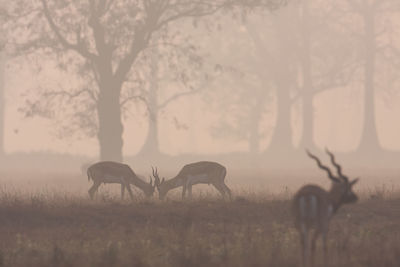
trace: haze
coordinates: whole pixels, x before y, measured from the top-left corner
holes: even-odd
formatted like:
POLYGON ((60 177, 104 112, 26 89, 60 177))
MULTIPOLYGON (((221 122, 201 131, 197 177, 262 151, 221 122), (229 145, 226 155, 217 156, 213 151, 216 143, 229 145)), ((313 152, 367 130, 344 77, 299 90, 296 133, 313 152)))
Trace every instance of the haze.
MULTIPOLYGON (((399 4, 395 1, 358 1, 344 0, 332 2, 309 0, 272 5, 266 1, 250 7, 244 2, 223 11, 209 10, 211 15, 185 16, 155 28, 145 28, 151 36, 141 43, 123 32, 131 30, 133 36, 137 34, 127 18, 120 21, 107 14, 101 23, 105 30, 105 41, 116 46, 111 59, 101 57, 106 54, 92 37, 96 28, 81 11, 73 10, 80 4, 72 4, 68 7, 58 7, 50 1, 45 12, 39 0, 23 7, 15 3, 2 5, 14 16, 5 20, 3 32, 6 37, 2 57, 4 124, 0 129, 4 134, 4 167, 50 170, 60 167, 67 171, 79 172, 82 165, 100 160, 121 160, 135 165, 136 169, 148 174, 151 165, 163 166, 168 172, 175 173, 185 164, 198 160, 217 160, 234 169, 260 171, 294 168, 317 169, 304 153, 306 147, 326 160, 323 150, 326 146, 338 155, 340 162, 354 173, 363 168, 390 171, 397 170, 400 145, 399 103, 400 33, 399 4), (141 49, 129 68, 120 87, 114 80, 108 80, 109 91, 118 91, 119 108, 111 103, 99 104, 102 93, 111 100, 115 95, 102 92, 106 80, 98 68, 109 63, 114 73, 135 43, 141 49), (60 17, 53 19, 55 29, 50 26, 46 13, 52 15, 57 9, 60 17), (85 51, 99 57, 101 64, 82 53, 83 46, 85 51), (56 34, 58 28, 69 45, 65 45, 56 34), (19 8, 29 13, 18 16, 19 8), (75 34, 79 27, 79 39, 75 34)), ((139 11, 133 15, 143 20, 139 11)))

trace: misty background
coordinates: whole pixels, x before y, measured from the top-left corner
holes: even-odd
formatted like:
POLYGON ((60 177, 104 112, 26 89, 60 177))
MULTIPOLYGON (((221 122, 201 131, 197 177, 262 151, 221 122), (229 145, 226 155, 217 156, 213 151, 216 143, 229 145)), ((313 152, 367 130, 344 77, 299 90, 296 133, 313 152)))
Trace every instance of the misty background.
POLYGON ((345 169, 357 175, 356 169, 392 170, 390 176, 395 176, 400 156, 400 74, 400 2, 396 0, 357 0, 229 1, 139 0, 135 1, 101 0, 75 1, 38 0, 34 1, 2 1, 1 20, 0 148, 2 167, 6 169, 25 169, 80 171, 82 166, 99 160, 127 161, 135 170, 149 173, 152 165, 176 174, 184 164, 199 160, 216 160, 227 166, 228 170, 264 170, 310 168, 321 176, 313 162, 304 153, 306 147, 328 162, 323 150, 326 146, 334 152, 345 169))

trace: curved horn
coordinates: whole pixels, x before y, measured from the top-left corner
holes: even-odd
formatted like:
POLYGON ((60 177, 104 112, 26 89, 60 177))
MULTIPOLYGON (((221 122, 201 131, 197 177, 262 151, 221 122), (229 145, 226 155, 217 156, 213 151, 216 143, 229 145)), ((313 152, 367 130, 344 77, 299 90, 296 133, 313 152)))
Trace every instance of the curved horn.
POLYGON ((344 177, 342 173, 342 169, 340 165, 336 163, 334 155, 326 148, 325 149, 326 153, 328 154, 331 160, 332 165, 334 165, 336 167, 338 175, 341 177, 344 177))
POLYGON ((350 182, 351 187, 352 186, 359 181, 359 178, 358 178, 354 179, 354 180, 350 182))
POLYGON ((152 167, 151 165, 152 171, 153 176, 155 180, 156 181, 154 181, 156 185, 160 184, 160 180, 158 174, 157 168, 154 169, 153 165, 152 167))
POLYGON ((310 158, 314 159, 317 163, 318 167, 324 170, 328 173, 328 176, 332 181, 337 182, 342 182, 339 179, 334 176, 329 168, 323 165, 322 164, 320 160, 314 155, 311 153, 306 149, 306 152, 310 158))

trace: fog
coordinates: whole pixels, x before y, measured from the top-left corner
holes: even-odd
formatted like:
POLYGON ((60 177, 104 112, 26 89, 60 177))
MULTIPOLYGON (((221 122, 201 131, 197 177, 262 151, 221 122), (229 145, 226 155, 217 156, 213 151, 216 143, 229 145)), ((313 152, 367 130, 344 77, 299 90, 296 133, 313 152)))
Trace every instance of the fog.
POLYGON ((217 161, 225 165, 237 184, 256 183, 287 174, 291 176, 299 170, 313 172, 312 178, 320 173, 315 163, 306 156, 305 149, 309 149, 328 164, 329 160, 324 151, 325 146, 334 152, 343 168, 354 176, 361 176, 368 170, 377 175, 376 180, 395 181, 400 156, 399 91, 400 45, 400 4, 394 0, 357 1, 353 0, 325 1, 312 0, 239 2, 232 6, 221 0, 201 8, 194 3, 174 9, 157 10, 154 5, 146 8, 137 1, 127 4, 123 1, 103 7, 100 2, 60 4, 56 1, 21 3, 7 3, 2 6, 10 15, 3 18, 3 43, 1 69, 1 99, 0 126, 2 169, 7 170, 53 172, 58 170, 80 176, 81 166, 101 160, 123 161, 147 177, 154 165, 169 175, 176 173, 187 163, 203 160, 217 161))
POLYGON ((400 122, 400 0, 22 0, 0 1, 0 266, 231 266, 400 266, 400 122))

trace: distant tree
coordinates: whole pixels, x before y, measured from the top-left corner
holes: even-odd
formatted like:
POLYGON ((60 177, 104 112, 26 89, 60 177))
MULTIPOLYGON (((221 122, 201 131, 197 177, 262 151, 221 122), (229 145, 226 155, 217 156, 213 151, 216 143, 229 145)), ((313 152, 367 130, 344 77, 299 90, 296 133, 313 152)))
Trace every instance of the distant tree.
MULTIPOLYGON (((244 141, 248 143, 248 152, 255 154, 261 152, 261 147, 262 141, 267 133, 262 124, 265 119, 265 115, 270 109, 271 93, 267 89, 269 83, 268 76, 259 74, 255 70, 263 71, 263 67, 258 64, 259 58, 254 56, 255 52, 254 46, 244 28, 241 21, 227 19, 223 22, 222 29, 230 25, 236 25, 227 31, 222 31, 221 36, 224 41, 214 45, 214 54, 218 54, 221 61, 219 67, 224 76, 219 79, 219 85, 218 89, 208 93, 206 99, 214 113, 219 115, 218 120, 211 126, 211 133, 213 137, 222 139, 229 138, 242 142, 244 141)), ((266 14, 262 12, 251 13, 251 17, 255 17, 259 18, 266 14)))
MULTIPOLYGON (((6 54, 4 50, 3 50, 1 51, 0 52, 0 157, 4 155, 4 126, 5 102, 4 98, 5 88, 5 76, 4 76, 6 61, 6 54)), ((1 47, 3 45, 1 44, 0 44, 1 47)))
POLYGON ((96 135, 99 142, 101 159, 122 160, 122 141, 123 126, 121 116, 121 94, 131 73, 133 68, 140 68, 143 58, 143 52, 151 45, 153 35, 158 32, 166 30, 167 26, 174 22, 189 18, 197 18, 213 14, 228 7, 245 5, 250 6, 269 5, 275 7, 275 1, 263 1, 203 0, 199 1, 177 0, 137 0, 133 1, 113 0, 65 1, 41 0, 30 3, 20 2, 20 9, 32 8, 37 11, 34 15, 21 19, 27 23, 25 25, 30 31, 24 44, 32 47, 32 51, 40 50, 42 54, 56 55, 61 67, 77 73, 85 86, 78 88, 71 88, 66 85, 53 90, 46 90, 40 100, 26 102, 31 107, 24 110, 29 115, 39 115, 50 116, 55 114, 49 113, 49 106, 59 108, 61 103, 72 103, 75 111, 70 111, 71 124, 76 124, 76 129, 89 126, 89 133, 96 135))
POLYGON ((300 143, 300 148, 311 148, 315 147, 314 129, 314 113, 313 101, 316 96, 328 90, 339 88, 347 85, 355 78, 353 77, 359 63, 358 57, 355 52, 354 42, 352 42, 348 35, 341 27, 337 27, 336 21, 340 20, 343 16, 341 11, 326 5, 317 1, 304 0, 299 4, 297 14, 294 22, 297 26, 299 36, 297 53, 298 51, 298 56, 300 81, 294 101, 301 100, 302 106, 302 117, 303 125, 302 136, 300 143))
POLYGON ((246 141, 248 144, 248 153, 257 154, 261 152, 261 143, 267 133, 263 128, 264 116, 269 110, 269 102, 272 100, 266 94, 270 93, 265 88, 260 85, 260 81, 255 77, 249 73, 240 73, 240 70, 227 75, 231 81, 224 83, 225 88, 219 89, 218 93, 215 97, 214 106, 220 117, 217 123, 211 127, 211 135, 216 138, 232 138, 236 141, 246 141))
MULTIPOLYGON (((296 88, 296 77, 297 71, 296 54, 297 38, 294 25, 291 20, 294 10, 293 4, 291 4, 274 13, 269 20, 258 21, 257 23, 250 23, 250 21, 245 24, 247 31, 253 42, 256 51, 255 60, 254 71, 262 82, 265 91, 271 91, 271 82, 274 89, 276 102, 276 120, 272 132, 270 144, 267 150, 273 153, 278 153, 285 154, 293 151, 294 147, 293 142, 291 109, 292 110, 291 96, 296 88)), ((269 96, 265 92, 264 96, 269 96)))
POLYGON ((361 29, 347 28, 359 42, 362 49, 360 49, 363 60, 362 68, 363 72, 364 102, 364 120, 362 133, 358 151, 365 153, 370 153, 378 151, 382 149, 378 136, 376 114, 377 78, 377 63, 380 57, 384 56, 384 54, 393 50, 392 38, 389 34, 390 26, 390 19, 389 14, 394 12, 398 13, 400 10, 400 5, 399 1, 393 0, 373 0, 369 1, 353 0, 347 0, 349 11, 357 15, 361 18, 361 29), (384 35, 390 41, 385 43, 382 39, 384 35))
POLYGON ((273 153, 278 152, 284 154, 294 149, 292 138, 291 112, 292 106, 291 97, 296 87, 296 57, 295 50, 297 43, 293 24, 290 20, 293 8, 291 4, 273 13, 267 17, 261 13, 252 16, 248 16, 241 21, 242 36, 236 38, 232 43, 247 47, 239 61, 237 52, 233 58, 242 63, 237 68, 243 75, 232 75, 232 83, 229 87, 230 95, 225 98, 225 102, 231 100, 229 104, 224 105, 224 110, 226 114, 223 118, 222 123, 214 133, 225 137, 229 133, 240 140, 247 139, 249 144, 249 152, 254 153, 262 153, 261 143, 265 136, 271 135, 270 146, 266 149, 273 153), (275 125, 264 125, 266 113, 274 113, 276 117, 275 125), (274 102, 275 111, 271 108, 274 102))
MULTIPOLYGON (((398 14, 400 2, 391 0, 375 1, 352 1, 358 8, 358 12, 346 4, 348 0, 333 2, 327 5, 324 1, 305 0, 293 3, 277 11, 272 15, 259 20, 252 16, 243 23, 252 42, 247 52, 249 59, 241 64, 241 69, 257 75, 258 81, 264 89, 262 95, 258 93, 257 86, 235 82, 235 86, 245 88, 247 95, 236 88, 237 102, 231 102, 226 112, 232 118, 224 117, 224 126, 216 129, 230 129, 225 132, 215 131, 224 138, 229 132, 242 140, 248 137, 250 129, 258 129, 249 125, 258 117, 253 112, 271 110, 271 101, 264 102, 269 108, 259 109, 250 96, 252 93, 257 100, 262 101, 263 96, 271 97, 271 92, 276 96, 276 121, 268 150, 273 153, 280 152, 284 154, 294 149, 293 145, 292 112, 295 107, 298 112, 302 125, 302 133, 299 148, 311 148, 315 146, 314 128, 315 115, 314 98, 326 91, 354 85, 361 80, 367 91, 365 96, 365 120, 363 136, 369 136, 367 141, 363 141, 360 147, 374 151, 380 149, 377 145, 377 131, 375 123, 375 104, 377 93, 371 95, 368 91, 378 86, 383 87, 382 83, 385 79, 392 84, 380 90, 381 95, 393 95, 393 87, 397 86, 395 77, 398 73, 400 50, 395 45, 398 35, 394 37, 393 32, 396 27, 389 15, 398 14), (364 16, 372 14, 375 16, 375 26, 367 23, 364 16), (363 19, 357 20, 360 15, 363 19)), ((253 142, 253 147, 257 147, 257 142, 253 142)))
MULTIPOLYGON (((159 139, 159 120, 160 114, 165 112, 171 104, 185 97, 194 95, 203 91, 215 78, 219 74, 214 72, 214 69, 208 70, 209 66, 205 62, 204 56, 200 55, 198 45, 193 42, 194 37, 189 35, 184 38, 181 33, 181 39, 183 39, 179 44, 175 44, 175 48, 169 51, 166 51, 155 45, 149 52, 149 64, 147 73, 144 74, 145 85, 141 87, 141 93, 134 89, 131 96, 124 97, 123 104, 132 105, 131 98, 140 100, 144 105, 147 113, 148 127, 147 135, 144 143, 139 152, 140 155, 155 156, 160 154, 159 139), (169 95, 162 99, 161 95, 169 95), (175 88, 172 91, 171 87, 175 88)), ((173 122, 176 128, 188 130, 187 126, 179 122, 176 116, 173 116, 173 122)))
POLYGON ((0 157, 5 155, 4 147, 5 115, 5 97, 4 99, 5 91, 5 78, 6 65, 8 54, 6 50, 8 39, 8 30, 9 22, 12 17, 6 5, 5 1, 0 1, 0 31, 1 35, 0 40, 0 157))
POLYGON ((277 118, 269 149, 273 153, 285 151, 285 153, 294 149, 292 124, 294 119, 291 115, 296 109, 302 124, 302 132, 299 147, 311 148, 315 146, 314 133, 314 113, 313 100, 319 94, 331 89, 339 88, 349 84, 358 65, 357 56, 354 55, 354 45, 342 29, 336 29, 335 21, 342 16, 331 7, 317 1, 304 0, 281 9, 269 20, 265 20, 260 23, 247 23, 246 28, 256 47, 257 55, 254 60, 256 66, 254 72, 259 74, 261 79, 266 79, 273 82, 275 89, 277 118))

